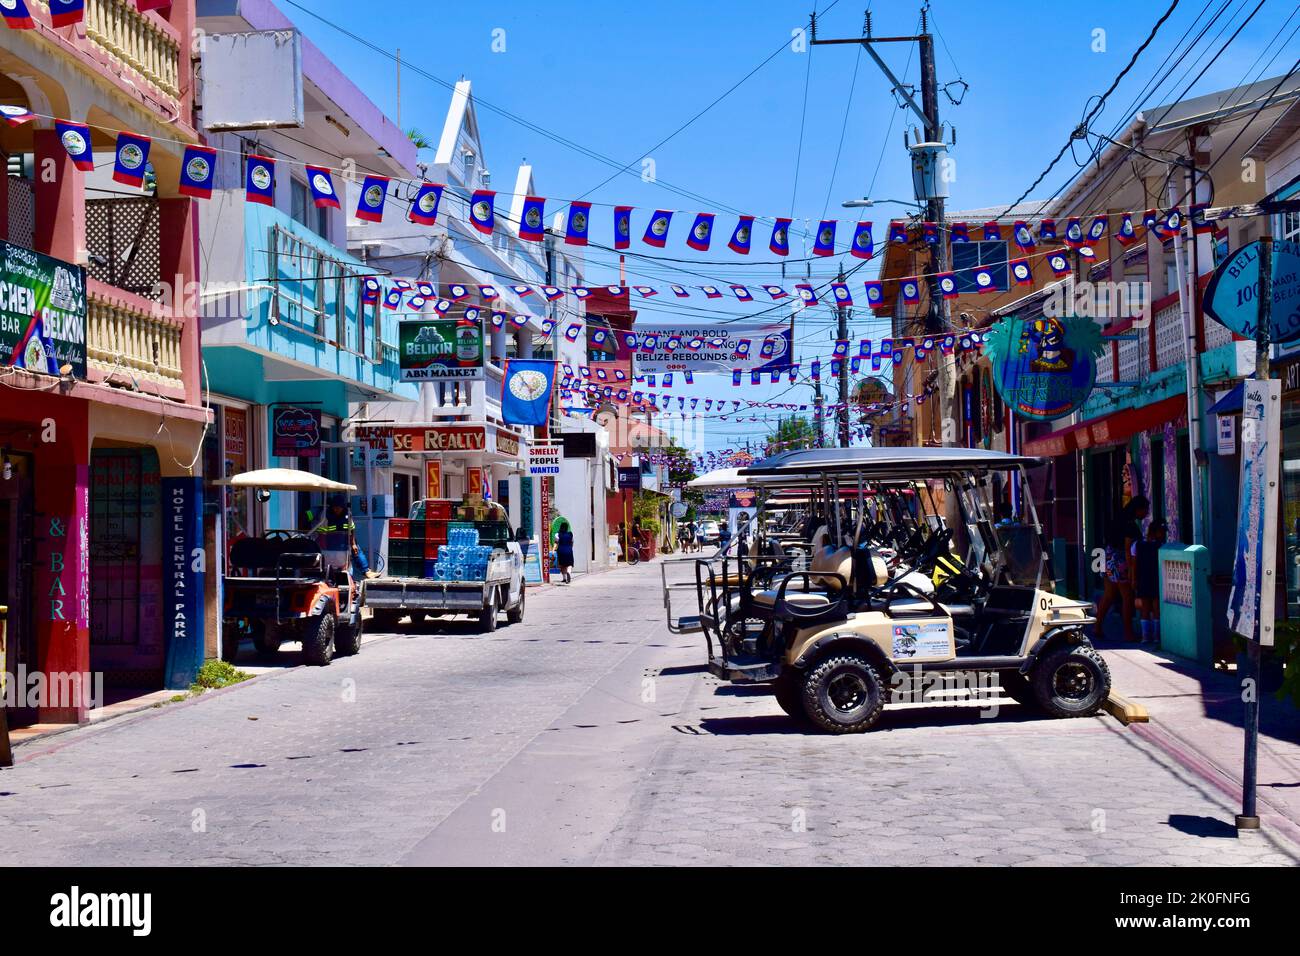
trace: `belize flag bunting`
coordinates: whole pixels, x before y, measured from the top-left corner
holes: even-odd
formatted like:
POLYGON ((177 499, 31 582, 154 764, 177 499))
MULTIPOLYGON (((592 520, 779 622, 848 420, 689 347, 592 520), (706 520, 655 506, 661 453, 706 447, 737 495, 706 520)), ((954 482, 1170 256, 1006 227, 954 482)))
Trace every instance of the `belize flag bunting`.
POLYGON ((536 426, 548 424, 550 401, 557 366, 554 360, 543 360, 515 358, 507 359, 503 372, 503 384, 501 404, 502 419, 505 423, 536 426))
POLYGON ((774 223, 769 248, 772 253, 782 256, 788 256, 790 252, 789 239, 789 227, 792 221, 788 218, 777 218, 774 223))
POLYGON ((1107 216, 1098 216, 1093 218, 1088 228, 1087 237, 1090 243, 1095 244, 1099 242, 1104 238, 1107 228, 1107 216))
POLYGON ((872 233, 872 223, 867 221, 861 221, 857 223, 850 247, 850 252, 855 258, 870 259, 874 253, 874 245, 872 233))
POLYGON ((583 202, 572 202, 569 207, 566 228, 565 243, 571 245, 584 246, 588 245, 591 203, 583 202))
POLYGON ((867 302, 869 306, 875 307, 881 304, 883 297, 883 285, 878 281, 869 281, 864 283, 867 302))
POLYGON ((1064 238, 1065 244, 1071 248, 1077 249, 1084 244, 1084 236, 1080 219, 1077 217, 1070 217, 1067 222, 1064 238))
POLYGON ((402 293, 400 289, 394 288, 386 291, 383 302, 384 307, 390 310, 396 310, 400 307, 402 298, 402 293))
POLYGON ((658 290, 649 286, 636 286, 632 287, 644 298, 649 298, 658 294, 658 290))
POLYGON ((936 245, 939 241, 939 230, 937 222, 923 222, 922 227, 922 231, 923 241, 931 245, 936 245))
POLYGON ((1116 234, 1116 241, 1123 246, 1127 246, 1137 241, 1136 232, 1132 220, 1132 215, 1126 212, 1123 216, 1116 234))
POLYGON ((534 290, 530 285, 515 284, 510 286, 511 290, 522 298, 532 294, 534 290))
POLYGON ((1189 210, 1189 215, 1192 221, 1193 233, 1198 235, 1212 233, 1214 228, 1212 223, 1206 219, 1206 212, 1209 207, 1208 202, 1198 202, 1190 205, 1189 210))
POLYGON ((796 284, 795 288, 800 298, 806 306, 817 306, 818 300, 811 285, 805 284, 796 284))
POLYGON ((458 302, 468 297, 469 293, 469 289, 466 285, 458 283, 453 283, 448 286, 448 297, 453 301, 458 302))
POLYGON ((820 381, 821 377, 821 364, 820 360, 813 360, 811 364, 811 377, 813 381, 820 381))
POLYGON ((736 299, 743 302, 752 302, 754 297, 744 285, 734 285, 730 287, 736 299))
POLYGON ((950 229, 950 241, 953 243, 965 243, 970 241, 969 232, 969 225, 965 222, 956 222, 951 224, 950 229))
POLYGON ((0 117, 10 128, 16 128, 35 119, 35 114, 30 110, 22 106, 7 104, 0 104, 0 117))
POLYGON ((835 251, 836 220, 822 220, 818 227, 813 251, 816 256, 833 256, 835 251))
POLYGON ((752 241, 753 216, 741 216, 734 230, 728 246, 733 251, 742 255, 748 255, 751 249, 752 241))
POLYGON ((75 23, 81 23, 86 14, 86 0, 49 0, 49 26, 71 26, 75 23))
POLYGON ((491 313, 490 319, 490 323, 493 328, 499 329, 503 328, 506 318, 506 314, 502 312, 497 312, 495 311, 491 313))
POLYGON ((786 290, 779 286, 775 285, 764 285, 764 289, 774 302, 789 296, 786 290))
POLYGON ((436 223, 440 203, 445 186, 437 183, 423 182, 420 187, 415 198, 412 203, 408 215, 409 221, 417 224, 431 226, 436 223))
MULTIPOLYGON (((566 329, 564 334, 566 339, 571 342, 576 341, 581 330, 581 326, 577 324, 570 324, 566 329)), ((589 375, 588 369, 584 368, 583 371, 589 375)))
POLYGON ((1051 218, 1044 218, 1039 225, 1039 239, 1044 241, 1057 239, 1055 220, 1051 218))
POLYGON ((628 294, 628 287, 620 285, 609 285, 605 287, 606 293, 615 298, 626 297, 628 294))
POLYGON ((645 243, 654 247, 661 248, 665 247, 672 215, 672 211, 662 210, 656 210, 648 223, 643 239, 645 243))
POLYGON ((365 304, 373 304, 378 302, 380 297, 380 284, 377 278, 373 277, 367 277, 363 280, 362 289, 362 302, 365 304))
POLYGON ((126 185, 139 187, 143 184, 151 143, 151 138, 123 132, 118 134, 113 172, 112 177, 114 181, 126 185))
POLYGON ((545 298, 549 301, 554 301, 562 297, 564 293, 562 289, 552 286, 542 286, 542 291, 545 298))
POLYGON ((918 281, 914 278, 909 277, 902 280, 900 284, 900 291, 904 302, 908 304, 914 304, 919 303, 920 298, 918 281))
POLYGON ((1009 268, 1010 274, 1015 283, 1021 285, 1032 284, 1033 280, 1033 274, 1027 259, 1022 258, 1013 260, 1009 263, 1009 268))
POLYGON ((907 229, 901 220, 892 220, 889 225, 888 238, 888 243, 907 243, 908 239, 907 229))
POLYGON ((439 298, 434 307, 435 312, 441 316, 446 316, 451 309, 452 303, 449 299, 439 298))
POLYGON ((373 175, 367 175, 362 182, 356 213, 356 218, 365 221, 378 223, 382 221, 383 213, 389 181, 388 177, 373 175))
POLYGON ((836 357, 842 357, 847 355, 849 344, 848 340, 843 339, 839 339, 834 342, 832 354, 836 357))
POLYGON ((317 208, 342 208, 329 171, 326 167, 307 165, 306 170, 309 187, 313 197, 314 203, 317 208))
POLYGON ((519 238, 526 241, 541 242, 544 237, 544 208, 545 198, 530 196, 524 200, 518 232, 519 238))
POLYGON ((708 251, 710 244, 715 213, 698 213, 687 238, 687 246, 700 251, 708 251))
POLYGON ((985 241, 998 241, 1002 239, 1001 226, 995 221, 989 221, 984 224, 983 231, 983 237, 985 241))
POLYGON ((1013 230, 1013 237, 1015 242, 1019 249, 1026 252, 1031 251, 1035 248, 1036 243, 1031 230, 1027 223, 1022 220, 1018 220, 1014 223, 1013 230))
POLYGON ((742 358, 747 358, 749 354, 751 346, 751 340, 743 338, 737 341, 734 351, 734 356, 742 358))
POLYGON ((869 357, 871 353, 871 340, 867 339, 862 339, 859 344, 858 357, 869 357))
POLYGON ((210 199, 214 188, 216 161, 216 149, 209 147, 192 144, 186 146, 182 160, 178 191, 181 195, 199 199, 210 199))
POLYGON ((470 222, 473 227, 485 235, 491 235, 494 230, 494 203, 495 191, 489 190, 477 190, 471 195, 470 210, 470 222))
POLYGON ((486 301, 491 301, 499 298, 500 293, 495 286, 489 284, 487 285, 479 285, 480 297, 486 301))
POLYGON ((419 295, 425 298, 433 298, 437 296, 436 288, 432 283, 425 281, 420 281, 415 284, 419 295))
POLYGON ((671 289, 677 297, 682 298, 689 297, 690 293, 681 285, 670 285, 671 289))
POLYGON ((1064 252, 1057 251, 1048 255, 1047 262, 1055 275, 1060 276, 1070 273, 1071 269, 1069 258, 1064 252))
POLYGON ((0 5, 0 11, 10 29, 34 29, 36 25, 27 7, 25 0, 5 0, 0 5))
POLYGON ((275 167, 275 159, 255 154, 251 154, 247 157, 246 174, 246 198, 248 202, 272 206, 274 205, 275 167))
POLYGON ((630 248, 631 235, 630 218, 632 207, 628 206, 614 206, 614 248, 620 250, 630 248))
POLYGON ((702 286, 701 288, 707 298, 712 299, 720 298, 723 294, 714 286, 702 286))
POLYGON ((974 270, 973 277, 979 293, 985 293, 997 290, 997 285, 993 273, 989 267, 982 266, 974 270))
POLYGON ((830 287, 837 304, 847 306, 853 306, 853 301, 850 290, 845 283, 832 283, 830 287))
POLYGON ((945 272, 939 274, 935 277, 938 288, 941 294, 944 299, 954 299, 958 297, 957 283, 954 272, 945 272))

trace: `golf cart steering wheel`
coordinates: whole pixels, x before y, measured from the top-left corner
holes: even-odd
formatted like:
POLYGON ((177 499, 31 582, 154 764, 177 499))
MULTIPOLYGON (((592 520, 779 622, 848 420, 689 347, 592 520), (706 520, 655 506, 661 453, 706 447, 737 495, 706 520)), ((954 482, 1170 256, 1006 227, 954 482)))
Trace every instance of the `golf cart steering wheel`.
POLYGON ((919 553, 916 564, 918 568, 932 565, 940 555, 946 551, 953 537, 953 529, 945 528, 933 534, 919 553))

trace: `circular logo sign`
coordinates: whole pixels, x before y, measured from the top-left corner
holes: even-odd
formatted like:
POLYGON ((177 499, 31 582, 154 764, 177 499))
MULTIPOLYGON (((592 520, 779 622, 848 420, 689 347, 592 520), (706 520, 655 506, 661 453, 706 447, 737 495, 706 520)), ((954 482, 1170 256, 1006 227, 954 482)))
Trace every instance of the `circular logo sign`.
POLYGON ((512 375, 509 385, 511 394, 524 401, 534 401, 544 395, 547 389, 547 378, 544 373, 534 370, 521 370, 512 375))
POLYGON ((136 169, 143 163, 144 155, 140 147, 134 144, 126 144, 119 152, 119 160, 123 166, 129 169, 136 169))
POLYGON ((1037 420, 1053 420, 1071 414, 1087 400, 1095 385, 1096 367, 1093 346, 1100 344, 1100 330, 1091 319, 1041 317, 1030 321, 1013 317, 1000 320, 989 333, 989 355, 995 387, 1002 400, 1020 417, 1037 420))
POLYGON ((328 176, 318 173, 313 176, 313 184, 316 190, 325 196, 332 195, 333 191, 332 184, 328 176))
POLYGON ((61 139, 63 144, 70 154, 78 155, 86 151, 87 145, 85 138, 79 131, 73 130, 66 130, 61 139))
POLYGON ((192 180, 196 182, 203 182, 208 179, 211 167, 207 159, 200 157, 193 157, 186 166, 187 176, 192 180))
POLYGON ((384 187, 377 185, 373 185, 365 191, 364 197, 366 205, 372 208, 377 208, 382 204, 385 193, 384 187))
POLYGON ((864 248, 868 245, 869 239, 868 234, 864 232, 858 235, 855 240, 856 247, 860 248, 864 248))
POLYGON ((265 190, 271 187, 272 180, 272 176, 269 169, 264 165, 258 164, 253 167, 250 173, 250 178, 253 185, 259 190, 265 190))

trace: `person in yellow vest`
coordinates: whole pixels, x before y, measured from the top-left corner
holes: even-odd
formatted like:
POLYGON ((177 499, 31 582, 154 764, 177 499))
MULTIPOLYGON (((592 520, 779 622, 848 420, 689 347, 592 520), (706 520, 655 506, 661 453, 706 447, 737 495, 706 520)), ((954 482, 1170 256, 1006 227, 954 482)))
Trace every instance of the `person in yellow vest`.
POLYGON ((330 499, 324 514, 317 519, 314 510, 308 509, 306 516, 310 531, 317 536, 325 562, 329 565, 341 569, 350 566, 354 577, 376 577, 375 573, 369 570, 367 559, 355 542, 355 526, 345 496, 335 494, 330 499))

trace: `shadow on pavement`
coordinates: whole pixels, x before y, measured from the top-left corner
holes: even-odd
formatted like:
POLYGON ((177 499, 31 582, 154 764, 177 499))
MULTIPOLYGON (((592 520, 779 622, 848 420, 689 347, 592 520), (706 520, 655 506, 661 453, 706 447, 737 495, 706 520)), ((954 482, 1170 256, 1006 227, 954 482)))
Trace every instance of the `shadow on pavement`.
POLYGON ((1194 836, 1220 838, 1231 838, 1235 840, 1238 836, 1235 826, 1223 820, 1211 817, 1174 814, 1168 818, 1168 824, 1176 830, 1194 836))

